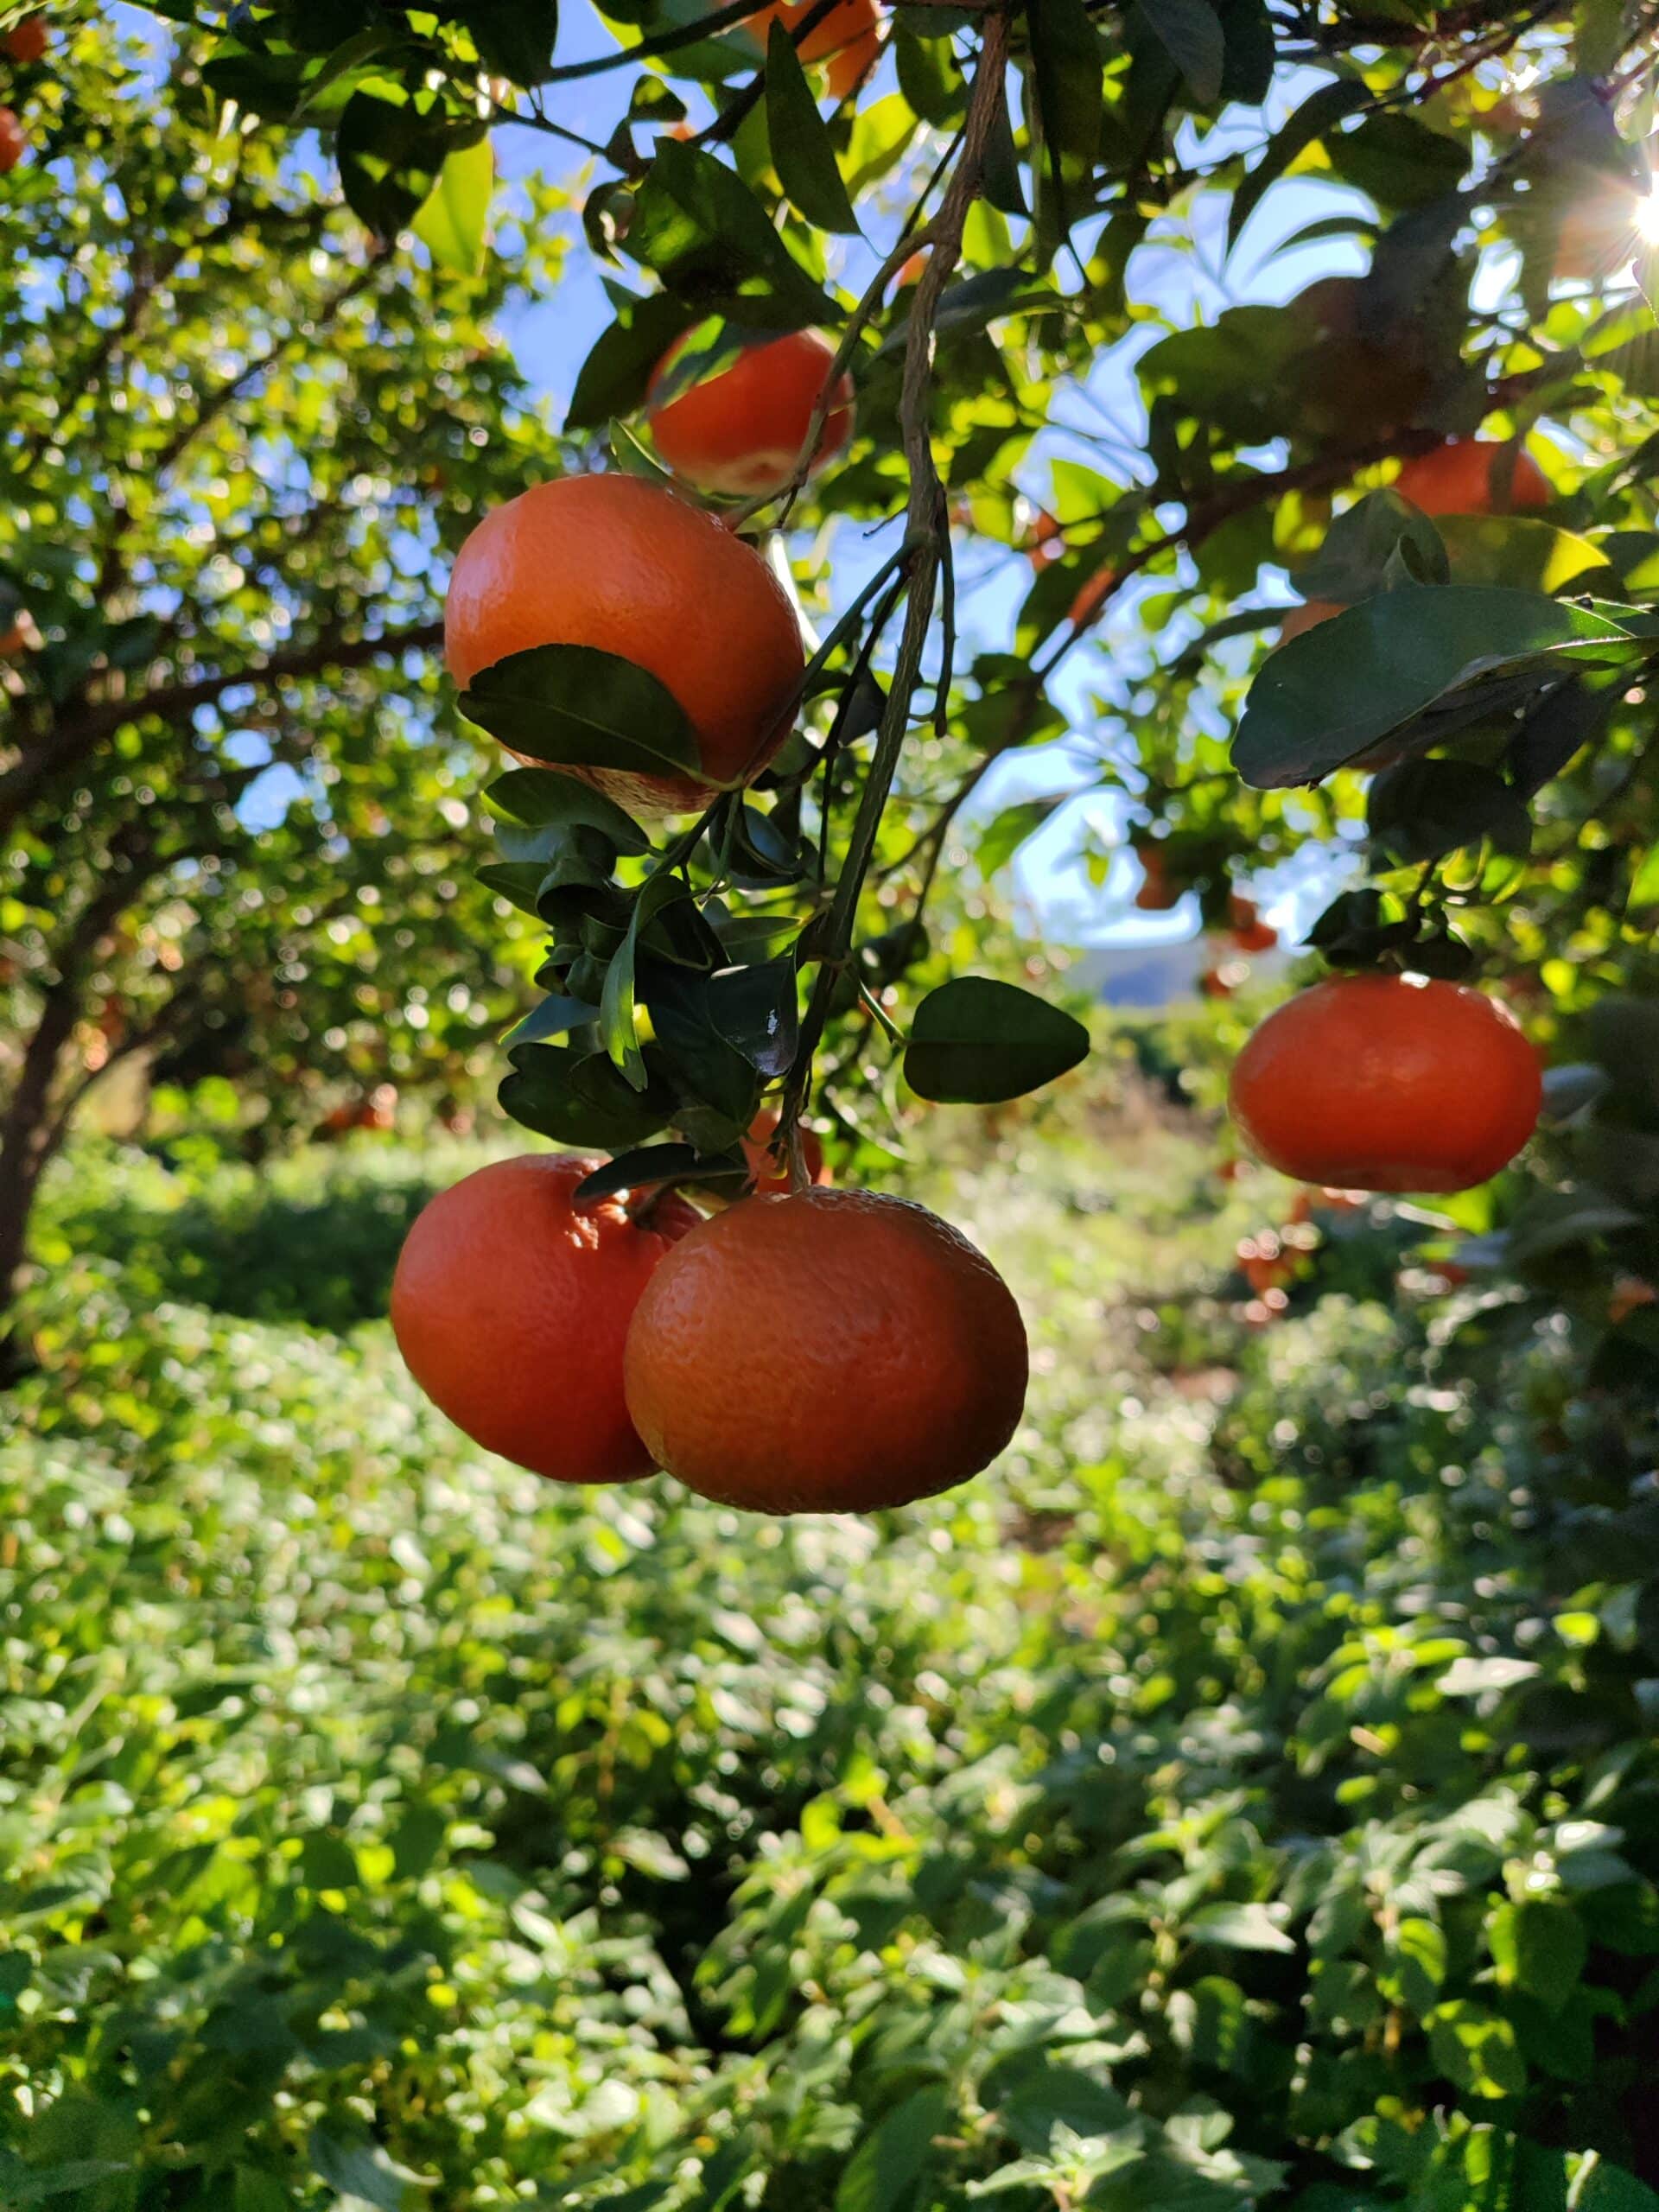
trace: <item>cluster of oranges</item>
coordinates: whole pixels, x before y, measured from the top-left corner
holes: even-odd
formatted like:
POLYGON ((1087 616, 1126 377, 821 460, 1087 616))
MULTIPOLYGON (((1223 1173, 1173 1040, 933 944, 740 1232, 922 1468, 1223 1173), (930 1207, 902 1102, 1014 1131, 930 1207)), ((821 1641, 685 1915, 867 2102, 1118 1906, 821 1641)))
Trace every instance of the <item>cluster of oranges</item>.
POLYGON ((760 1511, 862 1511, 905 1503, 959 1483, 988 1465, 1012 1438, 1024 1406, 1028 1354, 1019 1309, 1002 1280, 968 1239, 925 1208, 900 1198, 816 1184, 794 1191, 764 1187, 705 1218, 675 1192, 626 1192, 583 1204, 577 1188, 598 1161, 549 1154, 493 1163, 440 1195, 417 1218, 401 1255, 391 1300, 393 1327, 408 1366, 428 1395, 476 1441, 543 1476, 563 1482, 615 1484, 664 1467, 704 1497, 760 1511))
MULTIPOLYGON (((875 1510, 947 1489, 987 1465, 1012 1437, 1024 1405, 1028 1355, 1018 1306, 1000 1276, 964 1236, 924 1208, 896 1198, 830 1187, 817 1139, 802 1129, 793 1173, 769 1111, 747 1133, 746 1195, 706 1216, 671 1189, 581 1197, 596 1160, 535 1154, 487 1166, 431 1201, 410 1230, 395 1276, 391 1318, 407 1364, 427 1395, 477 1442, 554 1481, 613 1483, 664 1468, 706 1497, 764 1511, 875 1510)), ((788 734, 801 695, 805 656, 795 608, 772 569, 742 538, 673 491, 607 473, 540 484, 484 518, 460 550, 445 605, 446 660, 461 685, 508 656, 548 644, 587 646, 622 658, 657 677, 689 718, 700 749, 696 777, 572 768, 636 811, 687 809, 753 779, 788 734)), ((653 378, 648 409, 656 449, 684 486, 713 495, 766 494, 793 480, 815 416, 823 418, 807 467, 821 467, 850 436, 853 393, 821 335, 801 332, 745 346, 732 365, 688 382, 692 339, 671 350, 653 378)), ((860 74, 874 55, 872 0, 845 0, 802 46, 804 59, 854 54, 860 74)), ((806 12, 804 3, 773 12, 789 25, 806 12)))
MULTIPOLYGON (((34 67, 42 60, 48 46, 48 34, 44 15, 30 16, 0 39, 0 50, 15 68, 34 67)), ((8 173, 17 166, 27 150, 27 135, 14 108, 0 105, 0 174, 8 173)))

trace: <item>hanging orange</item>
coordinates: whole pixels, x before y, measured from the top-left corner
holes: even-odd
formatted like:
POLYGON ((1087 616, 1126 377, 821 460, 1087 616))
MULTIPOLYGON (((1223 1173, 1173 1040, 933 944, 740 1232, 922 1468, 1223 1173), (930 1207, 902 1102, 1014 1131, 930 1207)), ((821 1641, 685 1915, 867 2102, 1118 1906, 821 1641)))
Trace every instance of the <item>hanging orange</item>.
POLYGON ((764 766, 789 734, 805 660, 798 620, 784 588, 758 552, 699 510, 664 488, 620 473, 570 476, 537 486, 486 515, 466 540, 454 566, 445 607, 445 656, 458 684, 508 655, 547 643, 594 646, 643 667, 664 683, 696 728, 706 780, 613 770, 575 770, 626 804, 647 810, 705 804, 714 785, 747 782, 764 766))
MULTIPOLYGON (((648 417, 656 448, 674 474, 702 492, 735 496, 767 494, 782 489, 792 478, 816 410, 826 390, 836 349, 821 333, 806 329, 746 347, 728 367, 658 404, 654 398, 690 340, 689 335, 669 350, 652 376, 648 417)), ((854 385, 844 371, 836 379, 807 473, 815 474, 844 449, 853 429, 854 385)))
POLYGON ((642 1296, 628 1334, 624 1375, 630 1414, 658 1463, 704 1497, 762 1511, 864 1511, 903 1503, 950 1488, 982 1469, 1009 1441, 1020 1418, 1027 1377, 1027 1349, 1018 1307, 999 1274, 966 1238, 922 1206, 896 1198, 856 1191, 817 1189, 745 1199, 707 1222, 676 1246, 642 1296))
POLYGON ((413 1224, 397 1266, 391 1300, 391 1325, 404 1360, 425 1394, 476 1442, 541 1476, 569 1483, 616 1483, 648 1473, 652 1461, 627 1415, 622 1382, 623 1344, 638 1299, 663 1256, 701 1217, 676 1194, 659 1198, 646 1226, 634 1221, 615 1197, 579 1208, 573 1200, 577 1184, 600 1163, 594 1159, 543 1154, 491 1163, 432 1199, 413 1224))
POLYGON ((1481 1184, 1508 1163, 1532 1135, 1541 1103, 1541 1073, 1535 1052, 1506 1008, 1478 991, 1451 982, 1367 973, 1332 978, 1298 995, 1269 1015, 1249 1039, 1233 1067, 1229 1101, 1235 1122, 1256 1156, 1288 1176, 1317 1185, 1385 1192, 1450 1193, 1481 1184))
POLYGON ((1547 505, 1553 496, 1548 481, 1532 457, 1510 442, 1471 438, 1450 442, 1403 463, 1394 488, 1427 515, 1511 513, 1547 505))

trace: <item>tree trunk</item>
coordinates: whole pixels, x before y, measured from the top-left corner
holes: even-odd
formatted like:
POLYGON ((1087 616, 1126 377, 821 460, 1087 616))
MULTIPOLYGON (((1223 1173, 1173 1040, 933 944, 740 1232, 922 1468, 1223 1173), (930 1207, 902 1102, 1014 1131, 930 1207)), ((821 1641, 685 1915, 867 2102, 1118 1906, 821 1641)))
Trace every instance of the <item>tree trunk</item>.
POLYGON ((8 1324, 26 1256, 29 1217, 42 1173, 64 1134, 64 1121, 53 1112, 53 1089, 60 1056, 73 1031, 79 996, 73 976, 61 976, 47 994, 41 1018, 29 1043, 15 1090, 0 1122, 0 1385, 13 1378, 24 1364, 8 1324))

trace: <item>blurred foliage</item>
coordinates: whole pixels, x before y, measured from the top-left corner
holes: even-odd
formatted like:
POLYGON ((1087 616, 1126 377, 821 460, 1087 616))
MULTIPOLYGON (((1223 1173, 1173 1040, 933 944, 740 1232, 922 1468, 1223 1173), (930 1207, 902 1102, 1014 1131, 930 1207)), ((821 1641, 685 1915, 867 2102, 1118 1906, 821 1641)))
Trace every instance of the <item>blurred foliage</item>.
POLYGON ((1265 1330, 1241 1322, 1217 1257, 1275 1198, 1267 1178, 1218 1184, 1211 1152, 1126 1092, 1127 1116, 1072 1078, 1063 1109, 1012 1124, 991 1154, 964 1116, 949 1148, 982 1167, 911 1171, 1005 1266, 1033 1322, 1033 1403, 1003 1471, 901 1516, 762 1523, 687 1500, 671 1481, 568 1496, 475 1455, 415 1392, 378 1321, 338 1339, 230 1313, 299 1198, 325 1203, 338 1237, 318 1276, 346 1279, 347 1246, 433 1163, 390 1150, 309 1156, 258 1207, 226 1170, 72 1162, 51 1204, 83 1246, 29 1308, 42 1371, 8 1402, 21 1421, 0 1448, 5 1652, 0 2166, 5 2202, 105 2212, 236 2206, 752 2205, 920 2212, 1006 2194, 1016 2206, 1351 2208, 1653 2207, 1650 2083, 1659 1996, 1659 1772, 1653 1751, 1652 1416, 1581 1388, 1581 1347, 1548 1323, 1500 1351, 1499 1388, 1466 1377, 1462 1343, 1490 1325, 1477 1296, 1395 1288, 1409 1215, 1379 1209, 1370 1297, 1333 1296, 1265 1330), (225 1229, 183 1300, 157 1301, 151 1218, 169 1179, 225 1229))

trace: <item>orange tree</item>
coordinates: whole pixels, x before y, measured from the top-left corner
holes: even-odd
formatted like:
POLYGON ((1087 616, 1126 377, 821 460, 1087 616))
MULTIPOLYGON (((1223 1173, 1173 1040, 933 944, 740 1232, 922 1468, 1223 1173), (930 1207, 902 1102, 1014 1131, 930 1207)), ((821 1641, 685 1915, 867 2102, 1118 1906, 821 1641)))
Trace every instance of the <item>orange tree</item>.
MULTIPOLYGON (((1641 912, 1656 890, 1642 830, 1652 810, 1643 709, 1655 654, 1650 315, 1627 274, 1643 251, 1650 24, 1602 8, 1300 10, 1250 0, 903 8, 884 24, 882 67, 831 0, 784 12, 618 8, 613 52, 563 60, 555 10, 533 3, 328 10, 279 0, 239 9, 216 35, 177 9, 208 94, 270 136, 318 129, 349 200, 377 239, 483 225, 492 131, 518 126, 592 154, 582 218, 613 314, 582 365, 567 422, 586 468, 729 483, 731 410, 691 458, 652 422, 751 372, 757 347, 810 327, 827 333, 819 404, 802 421, 795 465, 718 512, 753 541, 809 516, 877 531, 874 575, 828 600, 810 556, 796 575, 823 631, 790 705, 742 768, 707 772, 704 726, 673 668, 721 627, 717 594, 645 645, 555 612, 457 659, 462 715, 530 762, 496 787, 502 849, 490 880, 549 929, 543 999, 511 1042, 503 1105, 532 1129, 623 1153, 636 1178, 723 1176, 764 1094, 776 1093, 786 1154, 808 1100, 856 1118, 899 1072, 922 1097, 989 1102, 1052 1077, 1082 1050, 1075 1024, 1003 981, 928 970, 928 905, 980 779, 1007 751, 1058 735, 1077 715, 1076 666, 1095 676, 1099 783, 1125 793, 1160 875, 1221 920, 1241 877, 1325 838, 1360 869, 1311 934, 1329 963, 1536 980, 1535 1032, 1559 1058, 1649 1059, 1641 912), (1299 176, 1348 188, 1298 242, 1343 246, 1343 265, 1290 298, 1160 319, 1141 255, 1216 251, 1247 268, 1299 176), (963 556, 986 544, 1039 555, 1009 641, 976 648, 959 612, 963 556), (638 796, 713 787, 705 810, 662 833, 594 799, 594 781, 638 796), (1124 437, 1067 402, 1116 374, 1143 412, 1124 437), (1274 652, 1280 568, 1320 615, 1274 652)), ((1573 1162, 1511 1255, 1545 1245, 1554 1268, 1647 1270, 1651 1086, 1625 1073, 1559 1079, 1605 1183, 1573 1162)), ((988 874, 1045 817, 1032 801, 980 832, 988 874)), ((1634 1311, 1624 1338, 1651 1357, 1652 1318, 1634 1311)), ((533 561, 503 587, 537 598, 533 561)))
POLYGON ((522 988, 505 905, 474 879, 475 748, 437 716, 441 603, 429 578, 445 539, 554 449, 490 324, 514 284, 551 281, 545 192, 525 189, 518 247, 475 269, 474 246, 457 236, 426 269, 372 245, 333 188, 228 118, 187 53, 164 68, 96 22, 55 10, 44 56, 10 72, 33 146, 2 202, 6 500, 0 504, 0 1304, 15 1278, 38 1181, 86 1089, 115 1062, 141 1053, 185 1071, 240 1071, 264 1140, 315 1124, 334 1096, 415 1078, 457 1085, 522 988))

